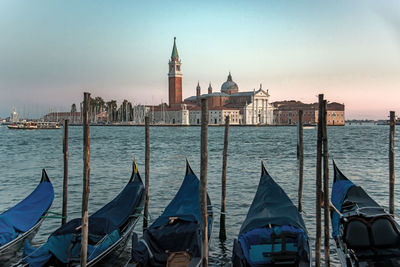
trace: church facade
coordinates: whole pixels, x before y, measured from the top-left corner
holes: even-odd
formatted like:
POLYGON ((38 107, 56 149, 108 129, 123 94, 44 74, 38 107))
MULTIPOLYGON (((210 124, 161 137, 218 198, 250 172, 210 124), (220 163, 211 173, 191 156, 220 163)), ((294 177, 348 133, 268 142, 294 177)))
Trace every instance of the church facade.
POLYGON ((261 84, 259 89, 250 91, 240 92, 239 87, 233 79, 230 72, 225 83, 223 83, 219 92, 214 92, 210 82, 206 93, 202 94, 199 82, 195 90, 195 95, 189 97, 182 100, 182 64, 178 52, 176 44, 176 37, 174 41, 171 57, 169 61, 168 83, 169 103, 151 107, 149 113, 151 119, 154 124, 201 125, 201 99, 207 99, 209 112, 209 124, 219 125, 225 123, 225 117, 229 116, 231 125, 270 125, 274 123, 273 114, 274 107, 270 103, 268 90, 263 90, 261 84))

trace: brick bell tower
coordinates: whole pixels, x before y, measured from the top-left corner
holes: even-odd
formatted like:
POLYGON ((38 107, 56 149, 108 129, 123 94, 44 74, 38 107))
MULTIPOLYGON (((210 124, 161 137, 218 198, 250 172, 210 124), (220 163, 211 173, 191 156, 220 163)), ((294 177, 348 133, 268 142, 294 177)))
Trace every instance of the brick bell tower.
POLYGON ((182 81, 181 62, 179 58, 179 57, 176 45, 176 37, 174 37, 174 43, 171 58, 169 61, 169 71, 168 75, 169 83, 169 107, 178 105, 182 103, 182 81))

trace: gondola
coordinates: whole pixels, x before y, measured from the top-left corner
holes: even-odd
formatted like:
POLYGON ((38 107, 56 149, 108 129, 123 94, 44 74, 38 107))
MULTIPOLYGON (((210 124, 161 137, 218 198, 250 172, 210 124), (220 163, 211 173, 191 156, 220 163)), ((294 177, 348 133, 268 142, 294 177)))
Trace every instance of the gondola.
POLYGON ((23 246, 25 240, 32 240, 39 228, 45 218, 45 215, 51 206, 54 198, 54 190, 45 170, 43 168, 40 182, 33 192, 23 200, 16 205, 0 215, 0 266, 7 266, 16 261, 19 252, 23 246))
POLYGON ((331 212, 332 230, 332 235, 336 243, 336 249, 342 266, 350 267, 361 266, 400 266, 400 237, 399 226, 388 213, 365 192, 362 187, 356 185, 346 178, 333 161, 334 169, 334 180, 332 189, 331 201, 335 209, 331 212))
MULTIPOLYGON (((99 264, 111 266, 124 250, 131 234, 140 216, 140 212, 143 206, 144 200, 144 186, 135 163, 132 174, 128 183, 122 191, 110 202, 89 217, 89 230, 88 247, 87 266, 93 266, 99 264)), ((45 244, 38 248, 31 247, 27 244, 25 245, 23 259, 18 266, 78 266, 80 263, 81 239, 81 217, 70 221, 52 233, 45 244)))
POLYGON ((302 217, 292 202, 283 190, 272 178, 268 173, 262 162, 262 169, 261 176, 257 191, 249 210, 246 218, 241 227, 238 238, 234 240, 232 256, 232 263, 233 267, 262 266, 311 266, 311 261, 309 241, 306 228, 302 217))
MULTIPOLYGON (((200 266, 202 249, 201 245, 200 214, 199 180, 187 162, 185 177, 179 190, 162 214, 144 233, 142 239, 138 242, 134 235, 132 243, 132 257, 127 266, 200 266)), ((208 210, 208 239, 211 234, 213 219, 213 214, 209 197, 207 194, 208 210)))

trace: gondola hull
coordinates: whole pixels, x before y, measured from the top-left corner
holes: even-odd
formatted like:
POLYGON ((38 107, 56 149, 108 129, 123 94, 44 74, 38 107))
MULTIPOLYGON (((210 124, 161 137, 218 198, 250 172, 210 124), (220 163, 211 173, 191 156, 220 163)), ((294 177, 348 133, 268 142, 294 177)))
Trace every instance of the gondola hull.
MULTIPOLYGON (((199 180, 193 172, 187 162, 186 174, 181 186, 177 193, 161 215, 157 219, 144 233, 140 241, 135 238, 132 241, 132 258, 126 266, 135 266, 135 264, 140 264, 140 266, 152 266, 156 267, 167 266, 198 266, 201 262, 202 245, 201 238, 201 230, 200 201, 199 195, 200 184, 199 180), (175 265, 178 261, 180 265, 175 265)), ((213 222, 213 214, 210 200, 207 194, 208 234, 209 239, 211 235, 213 222)))
MULTIPOLYGON (((134 170, 128 183, 124 188, 114 199, 90 216, 88 226, 89 232, 87 252, 87 261, 86 266, 113 266, 125 249, 134 228, 138 222, 144 201, 144 187, 136 166, 134 164, 134 170)), ((45 244, 38 248, 26 246, 24 250, 24 257, 18 266, 28 266, 31 264, 35 266, 80 266, 81 240, 81 228, 82 222, 81 218, 76 218, 65 224, 52 233, 45 244)))
POLYGON ((132 219, 128 226, 127 226, 125 231, 122 235, 120 239, 111 246, 105 251, 101 254, 89 262, 87 264, 88 267, 95 266, 113 266, 118 259, 120 258, 122 253, 124 252, 129 241, 133 231, 139 219, 138 217, 133 219, 132 219))
POLYGON ((24 245, 25 241, 27 240, 30 242, 34 237, 38 231, 44 219, 43 217, 37 224, 28 231, 25 233, 19 236, 15 239, 0 249, 0 266, 9 266, 14 263, 18 261, 17 259, 20 258, 21 250, 24 245))
POLYGON ((241 227, 238 238, 234 240, 232 255, 232 266, 237 267, 260 266, 297 266, 304 267, 311 266, 311 252, 307 230, 301 215, 297 209, 284 191, 272 178, 268 173, 262 163, 262 169, 260 181, 254 198, 247 215, 241 227))

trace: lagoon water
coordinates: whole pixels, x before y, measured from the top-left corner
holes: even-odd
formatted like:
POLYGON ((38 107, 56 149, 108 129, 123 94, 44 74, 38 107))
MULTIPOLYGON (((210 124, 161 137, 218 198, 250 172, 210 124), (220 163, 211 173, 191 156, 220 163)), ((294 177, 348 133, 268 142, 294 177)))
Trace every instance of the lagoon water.
MULTIPOLYGON (((283 188, 297 206, 298 168, 296 156, 297 127, 231 127, 230 131, 227 172, 227 239, 223 244, 218 240, 219 226, 219 213, 221 189, 221 171, 224 127, 210 127, 208 149, 209 154, 208 177, 208 191, 214 208, 215 218, 210 250, 210 266, 221 266, 230 260, 233 241, 236 237, 254 196, 261 173, 260 161, 264 160, 267 169, 271 175, 283 188)), ((0 213, 12 206, 29 194, 36 186, 41 177, 41 169, 45 167, 55 189, 55 199, 51 211, 61 213, 63 173, 62 130, 40 130, 28 131, 8 130, 6 126, 0 126, 0 213)), ((329 149, 330 157, 335 159, 339 167, 345 175, 364 188, 380 205, 388 206, 389 176, 388 157, 389 127, 372 125, 351 125, 343 127, 328 127, 329 149)), ((132 153, 136 158, 144 180, 144 127, 91 127, 91 177, 91 189, 89 203, 89 215, 115 197, 128 181, 131 173, 132 153)), ((199 176, 200 147, 200 127, 151 127, 150 132, 151 157, 150 180, 150 203, 149 211, 152 221, 157 218, 179 188, 185 173, 185 157, 188 159, 195 173, 199 176)), ((68 219, 79 217, 81 208, 83 166, 82 127, 69 127, 69 188, 68 219)), ((305 157, 303 203, 304 211, 303 216, 311 238, 311 246, 314 247, 315 227, 315 191, 316 129, 304 129, 305 157)), ((61 218, 47 218, 33 241, 40 245, 60 224, 61 218)), ((395 152, 395 173, 400 173, 399 131, 397 130, 395 152)), ((396 179, 395 198, 396 212, 399 213, 400 203, 400 181, 396 179)), ((332 240, 331 245, 331 260, 334 265, 339 265, 332 240)), ((142 224, 141 220, 135 230, 140 233, 142 224)), ((333 175, 331 161, 330 162, 330 177, 333 175)))

